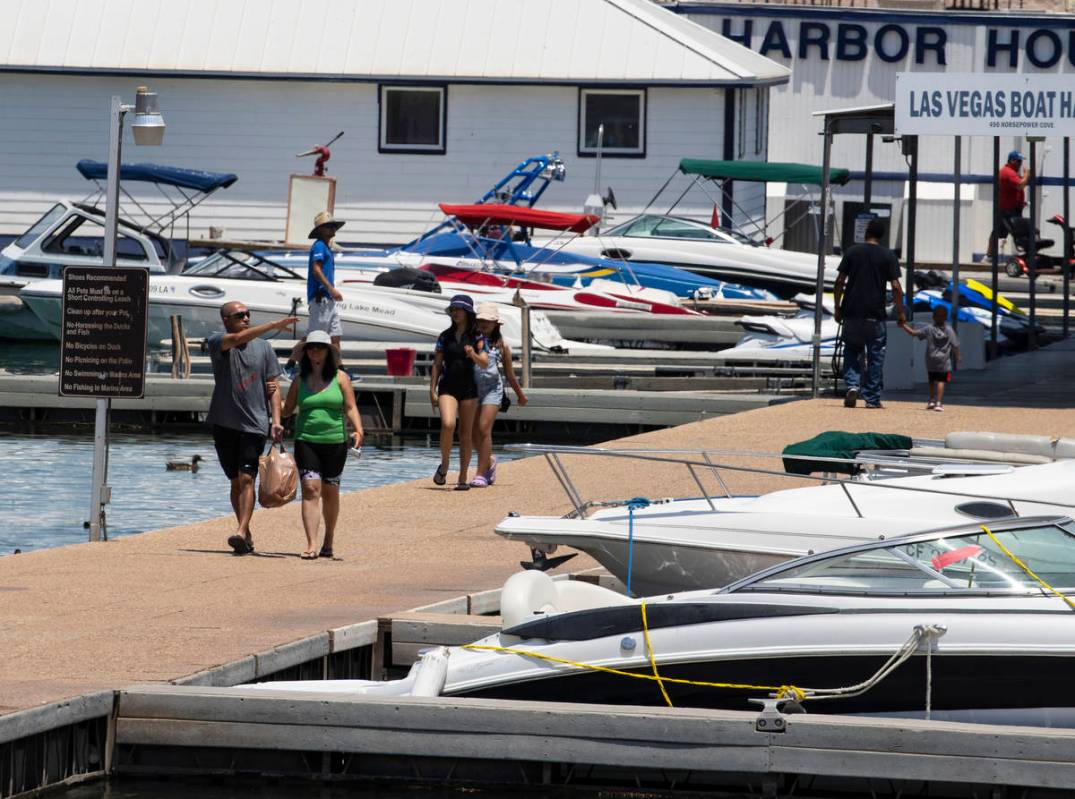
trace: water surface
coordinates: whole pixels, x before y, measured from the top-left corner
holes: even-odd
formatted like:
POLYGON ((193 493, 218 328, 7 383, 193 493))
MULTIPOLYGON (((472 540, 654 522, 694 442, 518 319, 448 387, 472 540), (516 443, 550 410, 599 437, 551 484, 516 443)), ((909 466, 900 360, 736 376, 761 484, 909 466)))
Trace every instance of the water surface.
MULTIPOLYGON (((112 489, 112 500, 107 509, 109 537, 118 537, 232 514, 228 483, 219 466, 211 436, 207 433, 112 433, 108 482, 112 489), (168 459, 190 459, 195 453, 202 456, 198 472, 165 470, 168 459)), ((0 433, 0 462, 4 468, 4 491, 0 493, 0 513, 5 522, 0 528, 0 554, 7 554, 18 548, 24 551, 84 542, 88 534, 82 525, 90 516, 90 489, 93 452, 93 435, 0 433)), ((348 459, 340 488, 345 492, 432 476, 439 461, 439 450, 423 441, 387 439, 378 444, 372 437, 365 443, 361 460, 348 459)), ((518 455, 499 451, 498 458, 505 460, 518 455)))

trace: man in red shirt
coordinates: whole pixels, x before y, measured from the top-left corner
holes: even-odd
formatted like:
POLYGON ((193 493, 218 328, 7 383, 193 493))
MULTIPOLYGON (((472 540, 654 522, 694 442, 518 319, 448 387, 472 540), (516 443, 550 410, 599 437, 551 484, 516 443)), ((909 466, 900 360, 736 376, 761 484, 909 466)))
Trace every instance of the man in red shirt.
POLYGON ((998 172, 998 208, 1000 219, 999 225, 991 235, 985 258, 991 258, 998 238, 1006 239, 1009 234, 1007 219, 1015 217, 1020 217, 1025 206, 1025 196, 1024 189, 1029 179, 1029 173, 1022 174, 1023 155, 1015 149, 1009 153, 1007 162, 998 172))

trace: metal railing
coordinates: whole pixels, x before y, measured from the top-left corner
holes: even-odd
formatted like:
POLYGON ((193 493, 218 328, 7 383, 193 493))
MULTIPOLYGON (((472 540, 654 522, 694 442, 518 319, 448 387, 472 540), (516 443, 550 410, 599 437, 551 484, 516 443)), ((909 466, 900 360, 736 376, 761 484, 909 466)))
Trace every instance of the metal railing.
MULTIPOLYGON (((750 451, 699 449, 607 449, 596 447, 559 446, 532 444, 509 444, 506 449, 517 452, 543 455, 574 508, 564 518, 584 518, 591 509, 626 505, 626 500, 613 502, 585 500, 570 477, 561 459, 562 455, 574 455, 632 459, 655 463, 684 465, 712 511, 718 510, 714 495, 707 491, 699 476, 699 469, 711 472, 719 482, 725 498, 734 498, 720 471, 755 474, 839 486, 858 518, 867 518, 850 493, 852 487, 865 487, 946 496, 1008 504, 1015 516, 1019 515, 1014 503, 1034 504, 1075 510, 1075 504, 1043 499, 999 496, 995 494, 980 494, 921 486, 893 485, 890 479, 861 480, 838 477, 832 474, 818 477, 765 468, 713 461, 713 457, 790 458, 799 461, 858 466, 867 469, 871 467, 902 468, 913 474, 929 474, 932 468, 940 464, 1006 466, 997 462, 987 463, 957 459, 929 459, 906 457, 860 455, 855 459, 750 451)), ((984 476, 971 473, 966 476, 984 476)))

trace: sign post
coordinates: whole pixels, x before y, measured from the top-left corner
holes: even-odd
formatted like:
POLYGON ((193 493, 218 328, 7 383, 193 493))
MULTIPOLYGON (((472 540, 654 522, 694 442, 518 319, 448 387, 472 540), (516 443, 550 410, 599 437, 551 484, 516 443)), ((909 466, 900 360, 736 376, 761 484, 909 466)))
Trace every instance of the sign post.
MULTIPOLYGON (((106 404, 113 398, 140 398, 144 396, 148 308, 148 269, 133 267, 69 267, 64 270, 61 333, 61 352, 59 394, 65 397, 93 397, 106 404)), ((91 500, 90 541, 107 539, 103 508, 109 499, 109 489, 106 485, 108 420, 107 412, 97 414, 95 429, 94 475, 91 500)))

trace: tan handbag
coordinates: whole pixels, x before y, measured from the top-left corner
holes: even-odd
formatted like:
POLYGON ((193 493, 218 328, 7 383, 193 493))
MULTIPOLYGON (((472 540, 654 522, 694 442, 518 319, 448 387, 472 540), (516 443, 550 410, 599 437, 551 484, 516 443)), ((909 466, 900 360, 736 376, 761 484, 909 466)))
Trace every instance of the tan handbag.
POLYGON ((298 482, 298 470, 293 456, 285 450, 282 443, 278 448, 271 446, 269 453, 259 458, 259 477, 258 500, 261 507, 272 508, 281 506, 295 500, 298 482))

